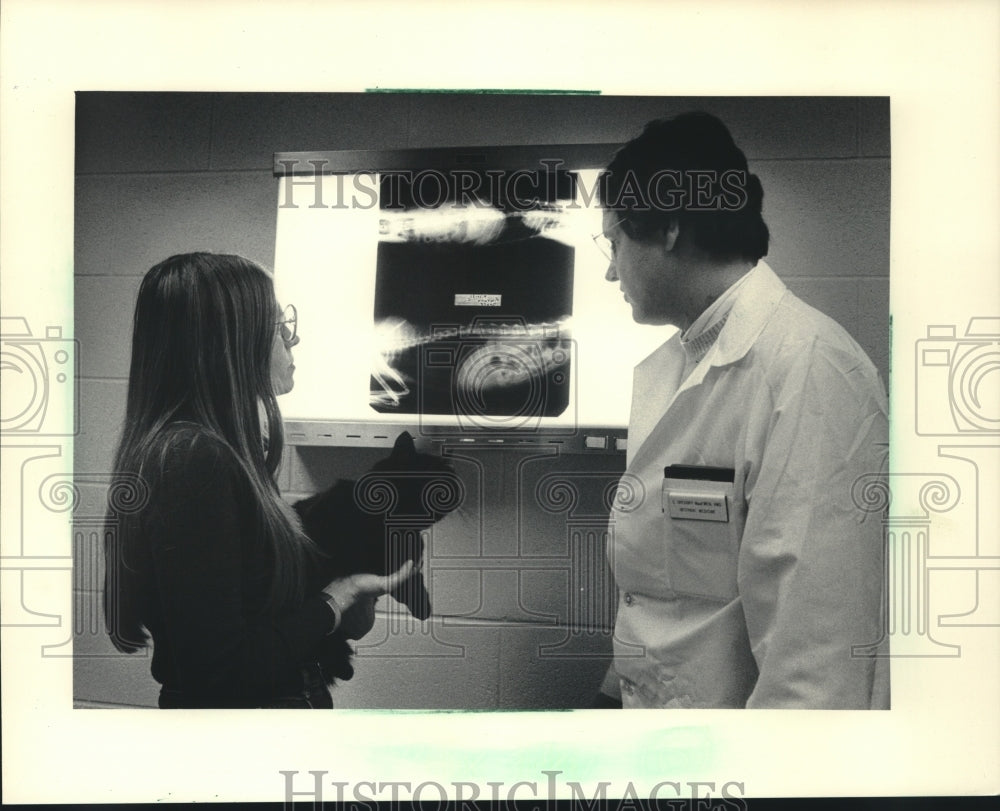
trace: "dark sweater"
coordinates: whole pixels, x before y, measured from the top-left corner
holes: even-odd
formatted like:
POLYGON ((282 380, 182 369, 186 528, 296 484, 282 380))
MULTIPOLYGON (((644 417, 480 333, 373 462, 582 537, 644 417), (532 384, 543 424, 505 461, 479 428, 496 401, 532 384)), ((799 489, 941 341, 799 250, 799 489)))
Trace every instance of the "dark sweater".
POLYGON ((150 502, 139 516, 136 551, 147 562, 142 617, 153 638, 152 676, 165 687, 181 691, 185 705, 211 707, 247 707, 299 692, 302 684, 301 665, 324 659, 324 648, 345 645, 339 635, 327 636, 334 623, 333 613, 320 594, 326 573, 317 568, 311 572, 307 595, 300 607, 269 616, 264 611, 272 564, 249 481, 230 448, 195 425, 183 422, 170 428, 162 467, 150 476, 150 502))

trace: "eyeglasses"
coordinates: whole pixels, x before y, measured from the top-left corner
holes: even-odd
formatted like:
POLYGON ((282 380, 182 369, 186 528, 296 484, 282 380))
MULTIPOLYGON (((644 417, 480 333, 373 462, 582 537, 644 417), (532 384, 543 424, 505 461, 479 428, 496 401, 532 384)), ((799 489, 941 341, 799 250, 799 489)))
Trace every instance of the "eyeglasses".
POLYGON ((276 323, 283 341, 287 344, 291 344, 295 340, 297 333, 297 312, 294 305, 289 304, 283 309, 281 317, 276 323))
MULTIPOLYGON (((615 257, 615 244, 607 238, 603 231, 592 236, 594 243, 609 262, 613 262, 615 257)), ((615 227, 625 221, 625 218, 620 218, 609 227, 615 227)))

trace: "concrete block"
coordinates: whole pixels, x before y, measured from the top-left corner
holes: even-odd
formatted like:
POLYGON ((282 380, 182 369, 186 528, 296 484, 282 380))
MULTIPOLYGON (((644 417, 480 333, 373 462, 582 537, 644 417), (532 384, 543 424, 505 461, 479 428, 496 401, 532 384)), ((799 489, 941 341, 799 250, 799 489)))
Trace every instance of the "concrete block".
POLYGON ((807 303, 834 319, 850 333, 855 340, 859 340, 858 279, 834 279, 826 278, 822 279, 791 276, 785 282, 792 291, 807 303))
POLYGON ((131 654, 123 654, 115 650, 107 636, 85 633, 74 636, 73 687, 74 701, 89 702, 131 707, 156 707, 159 687, 150 673, 151 649, 131 654))
POLYGON ((611 637, 608 633, 586 634, 570 634, 560 629, 540 629, 530 626, 507 626, 501 631, 500 707, 504 709, 569 709, 590 707, 613 657, 611 637))
POLYGON ((889 157, 891 153, 890 108, 890 101, 888 97, 872 97, 859 99, 858 104, 858 130, 859 152, 860 156, 875 157, 889 157))
POLYGON ((234 93, 217 95, 214 99, 211 168, 216 169, 273 169, 273 153, 280 151, 363 150, 400 148, 406 145, 407 116, 409 101, 406 95, 347 93, 234 93))
POLYGON ((493 709, 497 707, 497 675, 500 650, 500 628, 481 624, 456 627, 435 619, 419 624, 410 632, 399 624, 392 628, 390 615, 380 614, 371 633, 358 643, 354 679, 338 684, 333 693, 335 707, 344 708, 442 709, 493 709))
POLYGON ((411 95, 410 136, 411 146, 467 146, 560 143, 622 143, 639 134, 648 121, 698 109, 715 114, 729 127, 737 143, 751 159, 775 158, 844 157, 856 154, 856 108, 852 100, 837 98, 766 98, 532 95, 462 94, 411 95))
POLYGON ((888 278, 859 280, 859 301, 856 321, 857 327, 857 339, 866 350, 880 372, 887 387, 889 383, 891 348, 890 321, 890 283, 888 278))
POLYGON ((385 458, 388 454, 387 449, 361 448, 314 447, 303 446, 301 447, 286 447, 284 463, 289 469, 289 490, 298 493, 314 493, 326 489, 339 479, 357 479, 371 469, 375 463, 385 458))
POLYGON ((202 170, 209 168, 210 129, 211 113, 214 95, 206 93, 119 92, 78 92, 76 96, 76 140, 75 167, 77 174, 202 170))
POLYGON ((95 475, 106 475, 110 473, 114 449, 119 439, 124 417, 127 388, 126 381, 111 381, 81 380, 80 385, 80 395, 81 411, 79 419, 80 431, 74 442, 74 469, 78 474, 95 475))
POLYGON ((75 275, 144 275, 149 268, 171 255, 200 250, 239 254, 270 268, 273 264, 277 208, 277 182, 268 171, 257 173, 219 173, 77 177, 75 228, 75 275))
POLYGON ((116 378, 127 381, 131 354, 132 322, 136 298, 141 278, 137 276, 77 276, 74 286, 74 334, 78 342, 78 356, 81 376, 85 378, 116 378))
POLYGON ((764 217, 771 230, 771 243, 767 261, 780 276, 841 277, 855 276, 874 278, 887 276, 889 267, 889 228, 890 178, 888 161, 877 159, 852 161, 784 161, 761 163, 751 168, 760 175, 764 190, 764 217))

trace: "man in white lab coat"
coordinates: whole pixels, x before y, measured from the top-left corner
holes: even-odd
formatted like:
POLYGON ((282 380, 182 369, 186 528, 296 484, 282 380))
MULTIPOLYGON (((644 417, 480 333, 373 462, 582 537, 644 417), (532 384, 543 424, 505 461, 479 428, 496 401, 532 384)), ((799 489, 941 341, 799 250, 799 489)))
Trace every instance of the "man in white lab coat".
POLYGON ((793 708, 888 708, 887 659, 870 653, 883 638, 884 577, 881 514, 866 510, 860 488, 886 470, 888 442, 887 402, 881 379, 865 353, 838 324, 795 297, 764 262, 769 234, 761 215, 763 190, 724 125, 708 114, 694 113, 652 123, 618 152, 602 177, 603 235, 609 259, 607 281, 617 282, 636 322, 676 326, 680 330, 635 369, 626 470, 611 519, 609 554, 619 592, 614 661, 598 703, 638 707, 793 708))

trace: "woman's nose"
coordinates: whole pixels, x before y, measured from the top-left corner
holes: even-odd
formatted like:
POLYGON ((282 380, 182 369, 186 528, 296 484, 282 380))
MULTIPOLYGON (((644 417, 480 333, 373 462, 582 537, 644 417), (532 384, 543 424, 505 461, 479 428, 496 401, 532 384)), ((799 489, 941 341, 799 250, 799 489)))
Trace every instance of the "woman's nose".
POLYGON ((288 342, 287 346, 291 349, 298 345, 301 339, 301 338, 297 333, 293 338, 291 342, 288 342))

